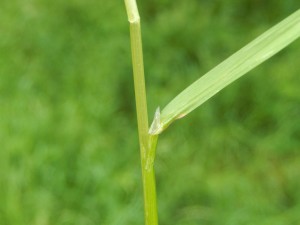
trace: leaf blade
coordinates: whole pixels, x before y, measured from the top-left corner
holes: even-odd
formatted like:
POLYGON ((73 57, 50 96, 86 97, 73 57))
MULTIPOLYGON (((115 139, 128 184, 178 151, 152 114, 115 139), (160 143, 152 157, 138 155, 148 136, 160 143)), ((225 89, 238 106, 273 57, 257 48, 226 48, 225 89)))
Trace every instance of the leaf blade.
POLYGON ((228 85, 242 76, 280 51, 294 41, 300 36, 300 10, 297 11, 258 37, 211 70, 193 83, 176 96, 161 112, 159 118, 156 116, 149 130, 149 134, 159 134, 169 126, 174 120, 182 118, 195 109, 228 85))

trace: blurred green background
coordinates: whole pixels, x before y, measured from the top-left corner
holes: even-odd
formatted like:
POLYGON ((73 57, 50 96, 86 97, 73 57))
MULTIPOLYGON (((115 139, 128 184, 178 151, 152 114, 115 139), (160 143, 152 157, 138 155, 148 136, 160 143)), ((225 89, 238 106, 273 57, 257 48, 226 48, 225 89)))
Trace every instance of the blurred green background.
MULTIPOLYGON (((136 124, 128 24, 123 1, 84 0, 51 1, 41 0, 0 0, 0 225, 142 225, 144 220, 139 153, 136 124)), ((159 216, 161 225, 251 225, 298 225, 300 221, 300 69, 299 61, 300 45, 299 39, 286 49, 220 93, 184 119, 176 122, 160 137, 156 163, 159 216)), ((158 105, 162 107, 184 88, 255 37, 299 8, 299 0, 151 0, 138 2, 142 19, 143 38, 150 118, 158 105)))

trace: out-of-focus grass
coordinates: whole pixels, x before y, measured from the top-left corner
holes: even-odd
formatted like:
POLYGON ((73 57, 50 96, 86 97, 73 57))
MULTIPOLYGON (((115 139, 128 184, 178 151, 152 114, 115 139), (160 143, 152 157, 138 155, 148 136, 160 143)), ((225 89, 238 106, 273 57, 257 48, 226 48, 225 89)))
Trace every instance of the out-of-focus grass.
MULTIPOLYGON (((67 1, 4 1, 0 3, 0 214, 0 225, 105 224, 143 224, 143 208, 139 164, 139 156, 130 61, 128 24, 123 2, 71 0, 67 1)), ((300 205, 300 118, 299 59, 300 43, 297 41, 283 52, 226 89, 183 120, 173 125, 160 139, 156 163, 160 224, 223 224, 238 225, 242 224, 275 225, 298 224, 300 205)), ((177 1, 165 0, 139 3, 142 19, 146 74, 150 116, 158 105, 164 105, 186 86, 262 32, 296 10, 299 5, 294 1, 249 1, 177 1)))

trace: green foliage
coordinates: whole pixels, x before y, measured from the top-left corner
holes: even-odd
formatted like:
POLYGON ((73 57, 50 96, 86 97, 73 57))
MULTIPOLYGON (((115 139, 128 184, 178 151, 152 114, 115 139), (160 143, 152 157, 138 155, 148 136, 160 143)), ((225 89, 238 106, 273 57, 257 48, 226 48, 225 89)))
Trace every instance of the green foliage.
MULTIPOLYGON (((143 224, 143 215, 138 148, 127 21, 123 1, 85 1, 81 0, 61 1, 4 1, 0 3, 0 160, 0 225, 74 224, 78 225, 101 224, 113 225, 126 224, 143 224)), ((185 120, 179 121, 160 139, 156 162, 159 209, 161 224, 210 224, 238 225, 242 224, 273 225, 297 224, 299 220, 300 200, 300 119, 299 58, 300 44, 298 40, 285 50, 218 95, 198 109, 185 120)), ((268 28, 298 9, 298 4, 294 0, 278 1, 229 0, 225 1, 155 1, 140 3, 149 105, 149 115, 153 115, 158 104, 164 105, 189 84, 268 28)))
POLYGON ((162 112, 158 109, 152 124, 148 132, 155 135, 160 133, 175 120, 184 117, 234 81, 253 69, 257 66, 277 53, 294 41, 300 36, 300 9, 267 31, 245 46, 208 72, 189 86, 174 98, 162 111, 162 112))

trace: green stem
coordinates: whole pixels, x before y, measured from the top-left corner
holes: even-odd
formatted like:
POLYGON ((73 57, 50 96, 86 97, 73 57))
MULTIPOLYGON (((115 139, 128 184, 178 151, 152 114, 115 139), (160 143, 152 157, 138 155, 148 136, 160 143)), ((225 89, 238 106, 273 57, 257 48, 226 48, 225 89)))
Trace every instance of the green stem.
POLYGON ((154 162, 156 146, 158 137, 157 135, 150 135, 148 132, 148 118, 146 94, 144 72, 142 44, 140 21, 137 5, 135 0, 125 0, 125 3, 130 24, 130 32, 131 42, 132 58, 134 81, 137 116, 141 159, 143 183, 144 195, 145 223, 147 225, 158 225, 157 211, 156 194, 155 175, 153 166, 154 162))
POLYGON ((154 136, 149 136, 149 147, 147 153, 146 161, 142 164, 143 183, 144 193, 144 197, 145 219, 145 224, 148 225, 157 225, 158 223, 156 195, 156 188, 155 175, 154 166, 153 168, 154 163, 156 147, 158 136, 156 135, 154 136))

